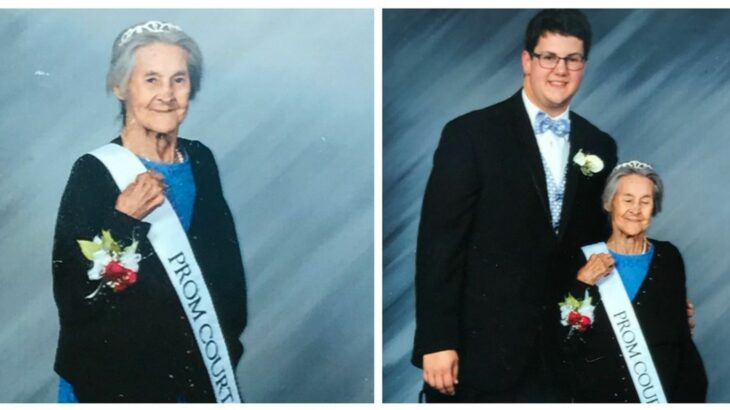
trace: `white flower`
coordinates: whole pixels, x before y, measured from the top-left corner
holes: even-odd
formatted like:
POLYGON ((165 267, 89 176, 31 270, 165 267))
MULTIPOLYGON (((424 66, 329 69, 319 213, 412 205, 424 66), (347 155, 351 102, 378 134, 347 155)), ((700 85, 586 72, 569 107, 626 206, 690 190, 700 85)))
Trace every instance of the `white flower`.
POLYGON ((119 261, 123 266, 136 272, 139 268, 138 264, 141 259, 141 255, 133 251, 123 251, 120 257, 119 261))
POLYGON ((581 306, 578 310, 578 314, 579 312, 582 316, 586 316, 589 317, 593 322, 594 315, 593 313, 595 308, 596 307, 588 305, 586 306, 581 306))
POLYGON ((579 166, 582 173, 586 176, 590 176, 603 170, 604 164, 600 157, 592 154, 584 154, 581 148, 573 158, 573 162, 579 166))
POLYGON ((101 279, 107 264, 112 260, 112 258, 107 251, 103 250, 96 251, 93 255, 93 266, 87 273, 90 280, 99 280, 101 279))
POLYGON ((131 245, 123 249, 119 256, 119 261, 123 266, 136 272, 139 270, 138 264, 141 259, 141 254, 137 253, 138 241, 134 240, 131 245))
POLYGON ((572 307, 566 304, 560 306, 561 318, 561 323, 564 327, 569 325, 567 320, 569 315, 572 310, 572 307))
POLYGON ((586 316, 590 319, 591 323, 594 321, 594 314, 595 306, 592 305, 592 299, 589 294, 588 290, 586 289, 583 301, 578 309, 578 313, 582 315, 582 316, 586 316))

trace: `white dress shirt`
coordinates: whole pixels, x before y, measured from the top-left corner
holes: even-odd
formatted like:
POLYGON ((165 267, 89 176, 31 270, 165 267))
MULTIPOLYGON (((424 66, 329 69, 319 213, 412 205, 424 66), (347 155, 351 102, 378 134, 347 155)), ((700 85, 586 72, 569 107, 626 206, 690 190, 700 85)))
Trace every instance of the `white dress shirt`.
MULTIPOLYGON (((564 178, 570 150, 569 134, 567 138, 561 138, 554 134, 551 129, 545 132, 535 135, 540 152, 550 170, 556 183, 561 184, 564 178)), ((541 110, 530 101, 523 88, 522 93, 522 98, 534 133, 535 128, 536 116, 541 110)), ((564 119, 569 120, 569 108, 556 117, 549 117, 554 120, 564 119)))

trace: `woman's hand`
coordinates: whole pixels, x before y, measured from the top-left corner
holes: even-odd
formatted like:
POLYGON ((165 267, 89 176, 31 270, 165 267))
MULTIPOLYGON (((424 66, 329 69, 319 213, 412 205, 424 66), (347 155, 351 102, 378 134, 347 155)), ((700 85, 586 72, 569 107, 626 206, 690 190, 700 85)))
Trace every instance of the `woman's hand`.
POLYGON ((119 195, 115 205, 115 209, 136 219, 141 220, 153 210, 164 202, 166 186, 162 175, 149 169, 148 171, 138 174, 134 182, 128 185, 119 195))
POLYGON ((585 265, 578 271, 577 278, 580 281, 589 285, 595 285, 600 278, 608 275, 613 271, 615 262, 611 255, 607 253, 592 254, 585 265))
POLYGON ((429 385, 443 394, 451 395, 455 395, 455 385, 458 384, 458 355, 456 350, 445 350, 423 355, 423 378, 429 385))

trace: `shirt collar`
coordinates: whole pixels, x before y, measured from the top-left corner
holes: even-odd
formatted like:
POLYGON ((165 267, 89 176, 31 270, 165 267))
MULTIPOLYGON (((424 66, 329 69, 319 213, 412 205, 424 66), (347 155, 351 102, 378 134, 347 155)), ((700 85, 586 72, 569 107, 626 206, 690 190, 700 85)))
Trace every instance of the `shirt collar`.
MULTIPOLYGON (((536 124, 535 125, 537 113, 543 111, 530 101, 526 94, 526 93, 523 87, 521 94, 522 98, 524 104, 531 124, 531 127, 534 131, 536 124)), ((565 119, 569 120, 569 114, 570 106, 567 109, 556 117, 549 117, 554 120, 565 119)))

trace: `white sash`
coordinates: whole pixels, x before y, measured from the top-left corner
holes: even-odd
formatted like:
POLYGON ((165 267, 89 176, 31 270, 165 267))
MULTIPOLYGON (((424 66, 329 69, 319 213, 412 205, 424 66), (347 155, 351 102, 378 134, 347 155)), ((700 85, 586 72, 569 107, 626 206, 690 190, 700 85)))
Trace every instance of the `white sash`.
MULTIPOLYGON (((176 213, 166 198, 161 205, 143 219, 152 225, 147 236, 162 264, 165 269, 183 307, 194 334, 218 403, 240 403, 241 399, 239 394, 234 371, 229 354, 211 297, 184 230, 176 213)), ((124 190, 137 176, 147 170, 135 154, 120 145, 111 143, 90 152, 106 166, 120 190, 124 190)))
MULTIPOLYGON (((667 403, 665 395, 647 344, 631 303, 616 267, 611 274, 603 278, 597 283, 603 304, 620 347, 635 388, 641 403, 667 403)), ((592 255, 598 253, 610 253, 605 241, 582 247, 587 260, 592 255)))

